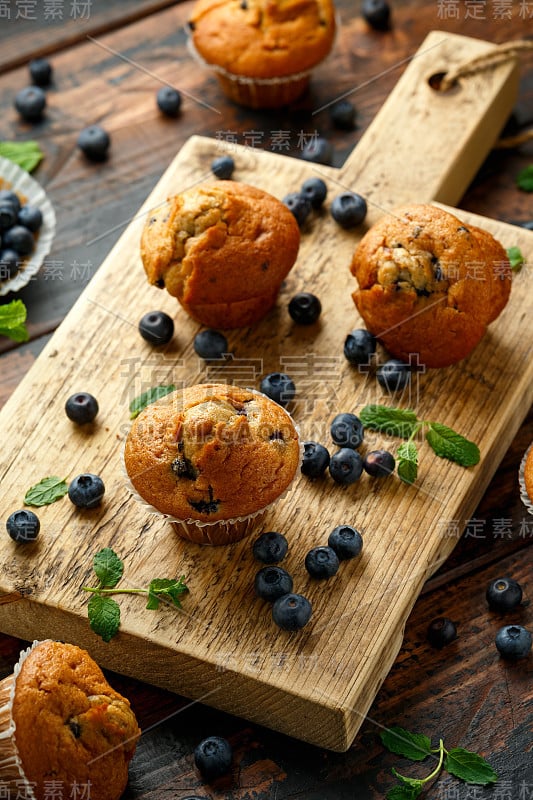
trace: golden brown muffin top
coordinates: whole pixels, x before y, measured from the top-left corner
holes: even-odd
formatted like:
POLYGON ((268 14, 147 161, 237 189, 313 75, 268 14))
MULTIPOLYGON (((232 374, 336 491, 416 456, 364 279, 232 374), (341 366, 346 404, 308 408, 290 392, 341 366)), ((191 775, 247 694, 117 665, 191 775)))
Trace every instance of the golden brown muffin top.
POLYGON ((27 779, 36 783, 35 795, 40 800, 45 796, 46 782, 55 779, 63 782, 65 794, 70 793, 74 786, 90 782, 90 800, 118 800, 127 783, 128 764, 133 755, 140 732, 134 715, 127 700, 111 688, 100 669, 87 652, 73 645, 57 642, 45 641, 36 645, 23 662, 16 681, 12 713, 16 727, 15 741, 27 779))
POLYGON ((308 70, 322 60, 329 52, 333 43, 335 31, 335 17, 332 0, 199 0, 194 7, 189 23, 195 48, 205 61, 214 66, 220 67, 233 74, 261 79, 282 77, 308 70))
POLYGON ((201 384, 177 391, 150 405, 137 417, 127 438, 125 450, 125 466, 132 484, 142 498, 161 512, 179 519, 192 519, 208 522, 245 516, 263 508, 283 493, 292 480, 298 467, 300 454, 297 432, 288 413, 280 406, 257 392, 223 384, 201 384))
POLYGON ((532 503, 533 501, 533 443, 529 450, 524 468, 524 481, 527 494, 532 503))

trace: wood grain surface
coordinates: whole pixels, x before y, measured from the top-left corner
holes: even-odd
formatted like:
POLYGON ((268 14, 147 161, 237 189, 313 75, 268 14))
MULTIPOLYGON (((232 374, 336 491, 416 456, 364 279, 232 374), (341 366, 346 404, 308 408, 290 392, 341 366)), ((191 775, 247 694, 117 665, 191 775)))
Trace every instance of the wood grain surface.
MULTIPOLYGON (((339 410, 358 410, 364 403, 380 401, 373 376, 353 372, 338 356, 345 334, 359 323, 349 294, 353 288, 347 267, 358 235, 340 231, 326 214, 313 220, 305 229, 297 265, 288 278, 276 310, 252 330, 231 333, 230 344, 234 358, 222 365, 205 365, 193 355, 191 343, 198 326, 156 290, 145 287, 138 256, 138 240, 146 213, 169 195, 209 176, 207 166, 222 146, 213 140, 193 138, 181 151, 2 412, 1 423, 11 431, 10 447, 2 453, 1 475, 5 510, 19 506, 26 488, 48 473, 72 476, 86 470, 101 473, 108 489, 103 507, 83 514, 63 500, 40 511, 44 531, 39 542, 24 550, 10 544, 1 555, 3 597, 0 606, 0 627, 14 636, 67 638, 86 646, 102 665, 184 694, 326 748, 347 750, 398 651, 406 618, 426 578, 441 564, 456 543, 442 532, 447 521, 469 518, 531 404, 533 385, 529 346, 522 334, 529 309, 525 274, 515 278, 510 304, 471 357, 455 367, 419 376, 402 405, 414 406, 421 416, 449 424, 478 441, 484 458, 478 467, 468 471, 423 452, 418 486, 365 480, 345 490, 328 480, 312 484, 300 477, 293 492, 270 514, 262 527, 284 530, 292 546, 287 564, 298 586, 314 602, 313 624, 294 637, 274 628, 263 605, 250 590, 255 569, 247 541, 224 549, 199 548, 176 540, 166 524, 149 516, 129 497, 121 472, 121 445, 128 428, 128 401, 153 384, 173 381, 177 386, 214 379, 256 386, 262 374, 282 367, 294 376, 299 392, 293 411, 304 437, 327 441, 328 420, 339 410), (122 632, 107 646, 89 631, 82 585, 89 579, 91 555, 102 546, 113 546, 126 562, 126 580, 136 587, 164 569, 171 575, 185 573, 191 592, 182 615, 165 609, 159 616, 139 608, 138 598, 122 598, 122 632), (356 563, 348 563, 326 587, 307 578, 302 563, 307 548, 324 540, 336 523, 355 523, 365 535, 364 556, 356 563), (138 337, 137 317, 152 304, 176 315, 177 339, 163 351, 152 352, 138 337), (312 330, 296 330, 283 310, 288 298, 298 289, 313 289, 323 299, 323 320, 312 330), (75 430, 63 414, 64 398, 83 387, 97 396, 102 410, 92 431, 75 430)), ((317 170, 328 178, 331 193, 356 180, 372 201, 368 223, 401 200, 457 199, 472 175, 463 172, 462 152, 489 150, 514 100, 515 74, 506 66, 468 89, 455 105, 442 103, 420 78, 424 55, 439 36, 432 33, 400 81, 399 86, 340 173, 267 152, 235 147, 236 177, 280 196, 317 170), (396 148, 381 153, 379 177, 376 173, 376 130, 387 130, 401 117, 399 145, 418 154, 427 140, 426 156, 410 170, 407 155, 398 162, 396 148), (428 135, 440 119, 451 120, 452 140, 433 154, 428 135)), ((520 245, 527 258, 533 253, 532 234, 501 223, 482 221, 507 246, 520 245)), ((480 51, 487 44, 446 37, 447 61, 480 51)), ((462 219, 478 224, 479 218, 462 213, 462 219)))

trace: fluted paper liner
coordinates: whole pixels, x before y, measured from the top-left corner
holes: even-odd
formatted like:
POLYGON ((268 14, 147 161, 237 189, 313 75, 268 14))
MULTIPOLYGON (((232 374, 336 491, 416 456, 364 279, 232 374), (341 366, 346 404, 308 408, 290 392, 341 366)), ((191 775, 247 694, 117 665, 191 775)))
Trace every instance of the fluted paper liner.
POLYGON ((519 476, 520 496, 522 501, 529 513, 533 515, 533 500, 529 496, 526 488, 525 479, 525 467, 527 458, 533 447, 533 443, 532 442, 524 454, 519 469, 519 476))

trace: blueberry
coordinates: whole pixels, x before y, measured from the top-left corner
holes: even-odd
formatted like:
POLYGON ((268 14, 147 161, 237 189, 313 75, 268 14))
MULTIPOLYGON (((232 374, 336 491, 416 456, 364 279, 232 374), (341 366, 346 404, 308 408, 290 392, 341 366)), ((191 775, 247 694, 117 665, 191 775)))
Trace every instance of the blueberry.
POLYGON ((291 212, 295 218, 299 226, 303 225, 310 213, 312 208, 310 200, 302 194, 297 192, 293 192, 288 194, 283 198, 282 202, 291 212))
POLYGON ((316 322, 322 310, 321 304, 319 298, 312 294, 304 291, 293 296, 290 301, 288 307, 289 314, 295 323, 303 325, 310 325, 316 322))
POLYGON ((168 116, 176 116, 180 110, 181 102, 181 93, 176 89, 169 86, 163 86, 158 91, 156 97, 157 106, 161 112, 168 116))
POLYGON ((45 87, 50 85, 52 77, 52 67, 49 61, 45 58, 37 58, 29 61, 29 72, 33 84, 40 87, 45 87))
POLYGON ((486 598, 490 609, 497 612, 502 612, 510 611, 517 607, 522 601, 522 589, 519 583, 513 579, 504 577, 492 581, 489 585, 486 591, 486 598))
POLYGON ((288 550, 288 543, 286 538, 280 533, 273 531, 262 533, 255 541, 252 550, 255 558, 260 561, 266 564, 274 564, 283 560, 288 550))
POLYGON ((272 616, 274 623, 284 630, 293 631, 301 629, 309 622, 312 612, 312 606, 308 599, 299 594, 291 593, 283 596, 276 600, 272 609, 272 616))
POLYGON ((194 763, 204 779, 208 781, 214 780, 225 775, 231 770, 233 755, 232 748, 228 741, 224 738, 216 736, 210 736, 199 743, 194 751, 194 763))
POLYGON ((145 313, 139 321, 138 329, 143 339, 153 345, 164 345, 170 342, 174 334, 174 323, 172 318, 164 312, 158 310, 145 313))
POLYGON ((12 191, 3 189, 5 190, 0 190, 0 205, 8 204, 13 206, 17 215, 21 208, 21 203, 19 198, 16 193, 12 191))
POLYGON ((331 424, 330 429, 331 436, 335 444, 345 448, 357 449, 362 443, 364 436, 364 432, 363 425, 358 417, 351 413, 341 413, 336 415, 331 424))
POLYGON ((361 11, 363 17, 370 26, 376 30, 388 30, 390 23, 390 8, 386 0, 363 0, 361 11))
POLYGON ((522 227, 529 230, 533 230, 533 220, 528 220, 530 221, 521 222, 520 225, 522 227))
POLYGON ((392 358, 387 361, 377 369, 376 376, 381 387, 390 393, 403 389, 410 381, 410 369, 408 364, 397 359, 392 358))
POLYGON ((376 350, 377 341, 375 336, 365 329, 356 329, 346 336, 344 347, 344 355, 350 363, 356 365, 369 363, 376 350))
POLYGON ((340 100, 330 107, 330 117, 334 126, 340 129, 347 130, 352 130, 355 128, 356 108, 349 100, 340 100))
POLYGON ((497 648, 500 654, 505 658, 513 659, 524 658, 528 656, 531 650, 532 644, 532 636, 530 632, 521 625, 508 625, 499 629, 496 635, 495 642, 497 648))
POLYGON ((100 477, 91 473, 86 473, 77 476, 71 482, 69 486, 68 493, 70 499, 76 507, 85 508, 94 508, 100 504, 105 491, 104 483, 100 477))
POLYGON ((311 577, 319 579, 326 579, 336 574, 339 567, 339 559, 334 549, 329 546, 320 546, 311 549, 306 555, 305 560, 305 566, 311 577))
POLYGON ((288 572, 282 568, 277 566, 266 566, 258 571, 255 577, 254 584, 256 595, 265 601, 272 602, 285 595, 292 592, 293 584, 292 578, 288 572))
POLYGON ((193 344, 196 354, 205 360, 212 360, 221 359, 224 354, 228 353, 228 343, 226 337, 219 331, 212 329, 208 329, 198 333, 195 337, 193 344))
POLYGON ((333 218, 340 226, 346 229, 354 228, 363 222, 367 213, 367 205, 365 199, 361 196, 353 192, 343 192, 335 197, 331 204, 330 211, 333 218))
POLYGON ((80 425, 86 424, 92 422, 95 418, 99 409, 97 401, 94 396, 86 392, 79 392, 70 396, 67 400, 65 406, 65 411, 69 419, 73 422, 80 425))
POLYGON ((34 238, 32 232, 21 225, 15 225, 5 232, 2 238, 3 247, 6 249, 12 249, 20 255, 28 255, 34 250, 34 238))
POLYGON ((101 127, 97 125, 91 125, 80 132, 77 141, 77 146, 88 159, 95 162, 99 162, 105 160, 110 146, 110 138, 108 133, 101 127))
POLYGON ((27 543, 35 541, 39 533, 40 527, 40 521, 36 514, 26 509, 22 509, 14 512, 9 516, 6 522, 7 531, 10 537, 17 543, 27 543))
POLYGON ((302 154, 304 160, 315 163, 330 164, 333 156, 333 149, 331 143, 326 139, 322 137, 314 137, 304 147, 302 154))
POLYGON ((30 86, 21 90, 16 94, 14 104, 17 111, 22 118, 28 122, 38 122, 42 118, 44 110, 46 106, 46 96, 43 90, 36 86, 30 86))
POLYGON ((442 617, 432 620, 430 623, 427 630, 427 639, 431 646, 438 648, 440 648, 448 644, 457 637, 457 630, 453 621, 446 617, 442 617))
POLYGON ((228 155, 224 155, 213 160, 211 164, 211 170, 216 177, 223 180, 227 180, 231 179, 235 168, 235 163, 233 158, 228 155))
POLYGON ((321 207, 327 195, 327 184, 320 178, 316 177, 312 177, 303 182, 299 193, 310 201, 312 208, 317 209, 321 207))
POLYGON ((0 252, 0 282, 9 279, 15 275, 19 269, 21 264, 21 260, 19 254, 15 251, 11 249, 6 249, 1 251, 0 252))
POLYGON ((37 206, 25 205, 19 210, 17 220, 19 224, 25 227, 34 233, 38 231, 41 228, 43 220, 41 211, 37 206))
POLYGON ((260 386, 260 391, 268 397, 284 407, 294 398, 296 392, 295 384, 287 374, 278 372, 267 374, 262 380, 260 386))
POLYGON ((14 226, 17 221, 17 213, 14 208, 12 204, 8 203, 2 203, 0 206, 0 232, 6 231, 13 226, 14 226))
POLYGON ((329 468, 330 476, 338 483, 344 485, 348 485, 353 483, 359 479, 363 470, 363 461, 358 452, 350 448, 342 448, 331 457, 329 468))
POLYGON ((386 477, 392 474, 395 468, 395 460, 392 454, 385 450, 377 450, 375 451, 370 451, 365 457, 363 463, 363 467, 366 472, 373 477, 386 477))
POLYGON ((304 442, 304 451, 301 468, 301 472, 306 476, 312 478, 317 478, 322 476, 330 463, 330 455, 328 450, 321 444, 311 441, 304 442))
POLYGON ((363 540, 360 532, 351 526, 347 525, 341 525, 332 530, 328 538, 328 544, 335 552, 339 560, 347 560, 356 557, 361 553, 363 545, 363 540))

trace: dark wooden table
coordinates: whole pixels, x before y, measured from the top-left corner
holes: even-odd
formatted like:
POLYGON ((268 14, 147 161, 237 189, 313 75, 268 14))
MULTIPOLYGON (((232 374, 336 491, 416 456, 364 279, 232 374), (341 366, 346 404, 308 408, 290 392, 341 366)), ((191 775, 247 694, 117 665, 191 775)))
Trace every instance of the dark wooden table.
MULTIPOLYGON (((239 108, 222 99, 215 79, 198 68, 186 49, 184 28, 192 3, 160 0, 95 0, 91 3, 55 3, 26 3, 10 0, 0 22, 0 139, 37 139, 46 154, 34 177, 45 187, 55 207, 58 225, 53 250, 38 276, 19 295, 27 305, 31 341, 19 346, 0 338, 0 405, 5 402, 182 144, 194 133, 269 148, 271 131, 287 131, 288 155, 301 156, 299 132, 317 130, 335 145, 333 163, 338 166, 355 145, 428 31, 436 28, 500 43, 532 34, 533 6, 522 2, 396 0, 391 31, 380 33, 370 30, 359 15, 359 4, 338 0, 341 25, 333 56, 316 71, 310 92, 292 109, 267 114, 239 108), (44 121, 34 127, 19 121, 12 105, 15 93, 28 83, 27 61, 45 53, 52 59, 55 78, 48 94, 48 111, 44 121), (112 135, 112 157, 103 165, 89 165, 74 148, 79 129, 96 121, 112 135), (334 129, 326 112, 313 116, 312 111, 347 91, 358 109, 357 129, 348 133, 334 129), (163 80, 175 84, 183 93, 182 114, 172 121, 156 110, 155 94, 163 80), (222 114, 193 101, 199 97, 222 114)), ((393 784, 390 767, 409 769, 401 759, 386 752, 377 737, 382 727, 397 724, 484 754, 501 777, 495 788, 470 787, 443 776, 426 794, 439 800, 482 798, 523 800, 533 796, 533 658, 510 664, 499 658, 494 645, 495 632, 505 621, 533 625, 533 522, 518 498, 517 469, 523 453, 533 437, 533 415, 528 415, 471 520, 453 520, 442 534, 457 537, 457 546, 445 565, 428 581, 409 618, 401 650, 350 751, 341 755, 321 750, 113 673, 110 682, 130 698, 144 732, 132 765, 127 797, 226 798, 234 800, 380 798, 393 784), (204 785, 193 765, 192 750, 209 733, 228 736, 236 752, 232 780, 214 788, 204 785), (527 602, 504 618, 488 611, 484 592, 490 580, 507 574, 522 582, 527 602), (432 649, 425 639, 428 622, 440 615, 450 616, 458 626, 458 640, 441 650, 432 649)), ((519 225, 532 218, 531 195, 516 189, 516 174, 533 160, 533 143, 513 149, 494 149, 460 203, 459 207, 519 225)), ((531 59, 523 64, 520 96, 506 130, 511 135, 533 125, 533 70, 531 59)), ((9 673, 24 642, 0 634, 0 678, 9 673)))

